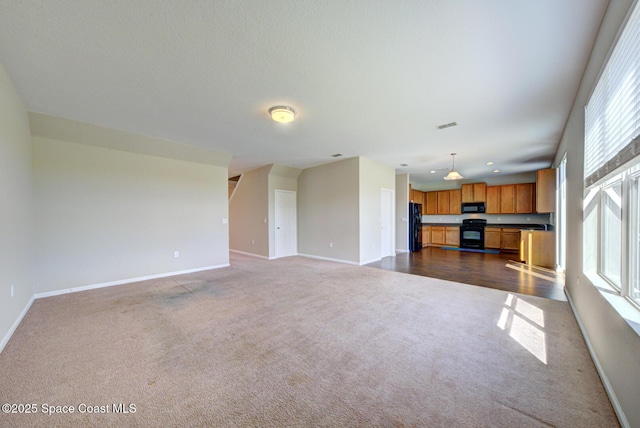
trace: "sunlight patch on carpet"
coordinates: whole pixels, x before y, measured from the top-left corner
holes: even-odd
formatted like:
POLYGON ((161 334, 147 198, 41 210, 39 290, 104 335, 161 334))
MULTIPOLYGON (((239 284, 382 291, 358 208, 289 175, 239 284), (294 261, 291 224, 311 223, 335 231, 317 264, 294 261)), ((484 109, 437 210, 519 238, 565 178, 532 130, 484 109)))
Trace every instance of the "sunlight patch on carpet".
POLYGON ((497 326, 506 332, 525 349, 546 365, 547 364, 546 337, 544 330, 544 312, 539 308, 509 293, 507 296, 498 321, 497 326))

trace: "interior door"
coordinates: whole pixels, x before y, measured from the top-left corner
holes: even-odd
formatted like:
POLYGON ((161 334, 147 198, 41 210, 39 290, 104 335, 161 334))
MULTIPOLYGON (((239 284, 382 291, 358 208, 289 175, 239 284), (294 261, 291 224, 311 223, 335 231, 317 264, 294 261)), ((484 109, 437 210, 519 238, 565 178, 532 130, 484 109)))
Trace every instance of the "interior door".
POLYGON ((395 236, 393 226, 395 222, 394 215, 394 206, 393 201, 394 195, 393 190, 387 189, 381 189, 381 215, 380 219, 381 229, 381 258, 395 255, 394 246, 395 236))
POLYGON ((296 192, 292 191, 279 190, 275 190, 275 255, 276 258, 291 256, 297 254, 297 219, 296 196, 296 192))

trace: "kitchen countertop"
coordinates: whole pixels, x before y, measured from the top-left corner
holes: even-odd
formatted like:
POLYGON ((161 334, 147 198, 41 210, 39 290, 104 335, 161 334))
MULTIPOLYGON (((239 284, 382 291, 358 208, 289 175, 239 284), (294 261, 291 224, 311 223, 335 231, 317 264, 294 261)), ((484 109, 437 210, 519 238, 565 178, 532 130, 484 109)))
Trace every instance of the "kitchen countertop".
MULTIPOLYGON (((526 224, 500 223, 487 223, 485 227, 498 228, 509 228, 529 230, 552 231, 554 230, 554 226, 549 224, 534 224, 530 223, 526 224)), ((422 223, 423 226, 456 226, 458 227, 462 225, 461 223, 422 223)))

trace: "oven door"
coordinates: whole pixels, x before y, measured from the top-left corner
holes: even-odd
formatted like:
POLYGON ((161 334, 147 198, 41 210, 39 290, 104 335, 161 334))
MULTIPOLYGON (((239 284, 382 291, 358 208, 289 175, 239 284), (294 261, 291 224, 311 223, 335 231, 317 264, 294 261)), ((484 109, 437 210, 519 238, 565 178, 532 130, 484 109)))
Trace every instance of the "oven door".
POLYGON ((484 249, 484 226, 460 226, 460 247, 463 248, 484 249))

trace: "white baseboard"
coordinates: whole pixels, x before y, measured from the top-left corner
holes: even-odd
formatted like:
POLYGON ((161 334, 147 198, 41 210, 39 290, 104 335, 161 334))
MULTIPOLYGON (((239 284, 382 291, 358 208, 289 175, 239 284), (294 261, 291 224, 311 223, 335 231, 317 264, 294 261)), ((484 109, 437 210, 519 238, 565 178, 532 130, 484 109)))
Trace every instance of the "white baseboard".
POLYGON ((400 249, 396 249, 396 254, 401 253, 406 253, 410 252, 408 250, 400 249))
POLYGON ((299 253, 298 256, 321 260, 334 262, 346 264, 354 265, 358 266, 359 264, 360 263, 341 259, 330 258, 326 257, 307 254, 299 253))
POLYGON ((0 353, 2 352, 17 328, 27 313, 35 299, 33 295, 19 316, 15 321, 0 343, 0 353))
POLYGON ((601 379, 606 392, 611 402, 620 424, 623 428, 630 428, 628 421, 612 386, 597 356, 576 309, 570 294, 565 287, 565 293, 573 313, 581 332, 598 373, 601 379))
POLYGON ((60 290, 56 290, 48 292, 38 293, 33 296, 36 298, 42 298, 60 295, 77 292, 113 286, 154 279, 191 273, 208 270, 221 268, 230 266, 230 263, 203 267, 179 271, 170 272, 159 274, 120 280, 109 282, 101 283, 69 288, 60 290))
POLYGON ((246 252, 238 250, 231 249, 228 251, 236 253, 249 256, 266 260, 272 260, 268 257, 264 256, 253 253, 246 252))
POLYGON ((378 259, 373 259, 368 261, 360 262, 359 265, 361 266, 371 263, 377 262, 381 260, 381 258, 376 258, 378 259))

